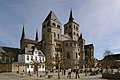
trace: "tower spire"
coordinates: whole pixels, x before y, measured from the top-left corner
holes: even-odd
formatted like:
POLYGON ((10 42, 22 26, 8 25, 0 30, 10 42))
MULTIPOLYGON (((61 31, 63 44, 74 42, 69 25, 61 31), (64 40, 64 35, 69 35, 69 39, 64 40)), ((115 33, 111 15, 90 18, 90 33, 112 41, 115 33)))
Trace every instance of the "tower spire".
POLYGON ((72 13, 72 9, 71 9, 69 18, 69 22, 72 22, 74 19, 72 13))
POLYGON ((36 29, 36 34, 35 41, 38 41, 38 31, 36 29))
POLYGON ((24 23, 23 26, 22 35, 21 39, 24 38, 25 38, 24 26, 24 23))

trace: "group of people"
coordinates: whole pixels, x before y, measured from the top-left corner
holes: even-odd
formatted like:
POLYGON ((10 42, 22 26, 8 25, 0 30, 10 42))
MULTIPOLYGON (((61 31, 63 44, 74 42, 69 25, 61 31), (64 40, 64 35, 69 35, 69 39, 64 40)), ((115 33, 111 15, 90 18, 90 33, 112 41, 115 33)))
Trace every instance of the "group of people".
POLYGON ((76 77, 80 78, 79 71, 78 69, 74 70, 68 69, 68 73, 67 78, 71 79, 71 74, 73 71, 76 75, 75 78, 78 78, 76 77))

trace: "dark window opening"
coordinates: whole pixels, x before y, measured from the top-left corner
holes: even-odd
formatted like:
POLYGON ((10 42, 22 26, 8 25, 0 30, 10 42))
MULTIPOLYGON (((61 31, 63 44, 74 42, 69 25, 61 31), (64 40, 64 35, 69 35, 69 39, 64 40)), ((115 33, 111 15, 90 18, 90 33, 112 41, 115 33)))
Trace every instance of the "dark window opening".
POLYGON ((76 60, 78 58, 77 51, 76 53, 76 60))
POLYGON ((56 33, 54 33, 54 37, 56 37, 56 33))
POLYGON ((68 51, 67 55, 67 59, 70 59, 70 53, 68 51))
POLYGON ((54 26, 56 26, 56 24, 54 23, 51 24, 54 26))
POLYGON ((71 28, 71 25, 69 25, 69 28, 71 28))
POLYGON ((51 32, 51 29, 46 30, 49 32, 51 32))
POLYGON ((58 36, 58 40, 59 38, 59 34, 57 34, 58 36))
POLYGON ((66 47, 68 47, 68 43, 66 43, 66 47))
POLYGON ((58 28, 60 28, 60 25, 57 25, 58 28))

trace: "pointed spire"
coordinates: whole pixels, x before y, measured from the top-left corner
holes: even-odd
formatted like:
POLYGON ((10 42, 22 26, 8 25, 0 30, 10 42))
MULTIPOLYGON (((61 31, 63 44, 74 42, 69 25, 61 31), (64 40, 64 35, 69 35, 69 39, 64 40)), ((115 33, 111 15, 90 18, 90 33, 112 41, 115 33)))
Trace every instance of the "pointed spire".
POLYGON ((57 22, 60 23, 60 22, 53 11, 50 11, 50 12, 46 18, 43 23, 46 23, 44 22, 52 20, 57 22))
POLYGON ((38 41, 38 31, 36 29, 36 34, 35 41, 38 41))
POLYGON ((24 38, 25 38, 24 26, 24 23, 23 26, 22 35, 21 39, 24 38))
POLYGON ((72 9, 71 9, 69 18, 69 22, 72 22, 74 19, 72 13, 72 9))

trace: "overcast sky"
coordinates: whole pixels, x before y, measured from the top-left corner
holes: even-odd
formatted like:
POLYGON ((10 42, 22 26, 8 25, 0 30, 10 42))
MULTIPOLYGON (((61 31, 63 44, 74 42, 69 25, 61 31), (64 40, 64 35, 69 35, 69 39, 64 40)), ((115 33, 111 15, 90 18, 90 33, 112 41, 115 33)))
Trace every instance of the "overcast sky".
POLYGON ((0 0, 0 46, 5 46, 10 47, 19 48, 19 45, 22 32, 22 27, 23 23, 25 26, 25 33, 26 37, 30 39, 34 39, 35 37, 35 32, 37 28, 39 32, 39 40, 41 40, 41 26, 43 21, 44 21, 48 14, 51 10, 54 11, 54 12, 62 24, 62 27, 68 21, 69 13, 72 7, 74 19, 80 26, 79 31, 83 34, 83 38, 86 40, 86 44, 93 43, 95 48, 95 57, 99 59, 102 59, 103 57, 103 52, 105 52, 105 50, 110 50, 114 53, 120 53, 120 0, 0 0))

